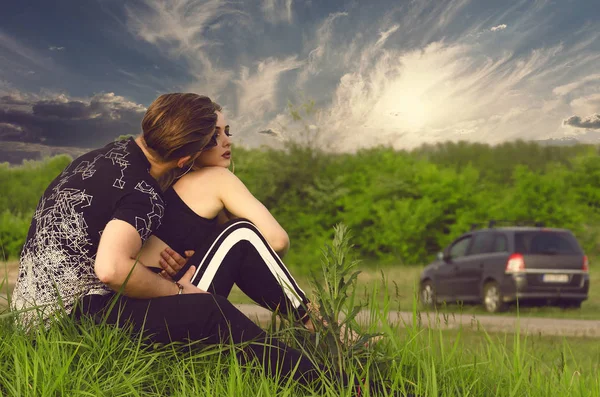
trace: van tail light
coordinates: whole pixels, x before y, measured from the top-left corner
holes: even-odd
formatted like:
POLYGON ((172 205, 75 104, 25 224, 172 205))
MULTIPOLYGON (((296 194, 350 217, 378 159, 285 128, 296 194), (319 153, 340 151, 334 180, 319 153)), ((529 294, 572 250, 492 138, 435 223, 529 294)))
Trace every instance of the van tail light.
POLYGON ((507 262, 505 272, 508 273, 516 273, 521 272, 525 270, 525 264, 524 260, 523 255, 516 253, 510 256, 507 262))
POLYGON ((584 255, 583 262, 582 270, 585 272, 589 272, 589 263, 587 255, 584 255))

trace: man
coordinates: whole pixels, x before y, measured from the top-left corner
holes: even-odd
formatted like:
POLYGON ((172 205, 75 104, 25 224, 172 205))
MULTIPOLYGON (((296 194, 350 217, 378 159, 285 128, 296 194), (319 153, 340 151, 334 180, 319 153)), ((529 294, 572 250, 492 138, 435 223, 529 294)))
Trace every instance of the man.
MULTIPOLYGON (((188 167, 211 139, 216 125, 216 104, 203 95, 174 93, 162 95, 151 104, 142 121, 142 133, 137 138, 117 141, 83 155, 72 162, 47 188, 38 204, 21 254, 19 274, 12 298, 12 309, 19 312, 24 325, 30 326, 40 317, 48 326, 52 317, 70 313, 75 305, 84 297, 108 296, 124 287, 122 294, 134 298, 152 298, 178 294, 181 287, 159 276, 143 266, 134 266, 136 255, 143 243, 160 225, 165 205, 158 180, 179 168, 188 167)), ((184 293, 203 293, 189 282, 185 276, 180 282, 184 293)))

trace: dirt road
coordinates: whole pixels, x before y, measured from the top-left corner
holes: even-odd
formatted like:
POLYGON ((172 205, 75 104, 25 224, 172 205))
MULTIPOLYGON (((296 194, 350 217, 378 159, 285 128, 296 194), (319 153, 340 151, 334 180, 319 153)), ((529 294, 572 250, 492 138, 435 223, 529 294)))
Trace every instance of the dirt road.
MULTIPOLYGON (((478 330, 483 329, 489 332, 502 332, 513 333, 518 329, 521 334, 539 335, 567 336, 600 338, 600 320, 555 319, 551 318, 498 316, 465 314, 447 315, 424 312, 420 312, 416 322, 422 326, 446 329, 457 329, 461 327, 468 330, 478 330)), ((271 320, 271 312, 252 304, 235 304, 238 308, 252 319, 264 324, 271 320)), ((408 312, 391 312, 388 316, 388 323, 411 327, 413 322, 412 313, 408 312)), ((359 322, 364 323, 369 321, 368 312, 361 312, 358 317, 359 322)), ((5 294, 0 293, 0 307, 5 306, 6 298, 5 294)))
MULTIPOLYGON (((521 334, 569 336, 600 338, 600 320, 555 319, 549 318, 516 317, 466 314, 462 315, 446 315, 422 312, 416 322, 424 326, 446 329, 457 329, 461 326, 465 329, 484 329, 489 332, 506 332, 513 333, 518 329, 521 334)), ((251 318, 263 322, 271 321, 270 312, 258 306, 249 304, 237 304, 239 309, 251 318)), ((399 324, 405 326, 411 326, 413 321, 411 312, 391 312, 388 317, 388 322, 392 324, 399 324)), ((358 318, 359 322, 368 322, 368 313, 361 312, 358 318)))

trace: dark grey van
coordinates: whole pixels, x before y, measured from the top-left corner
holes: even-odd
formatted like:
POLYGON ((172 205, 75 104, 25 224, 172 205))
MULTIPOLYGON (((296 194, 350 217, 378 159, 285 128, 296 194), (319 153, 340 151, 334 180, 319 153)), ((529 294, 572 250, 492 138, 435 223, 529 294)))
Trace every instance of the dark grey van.
POLYGON ((508 305, 517 301, 521 303, 536 302, 577 308, 588 298, 589 284, 589 266, 588 259, 572 232, 566 229, 524 226, 494 227, 492 221, 487 229, 473 230, 460 236, 438 255, 438 259, 423 270, 420 279, 420 299, 423 304, 431 306, 440 302, 463 302, 482 303, 487 312, 497 312, 506 309, 508 305))

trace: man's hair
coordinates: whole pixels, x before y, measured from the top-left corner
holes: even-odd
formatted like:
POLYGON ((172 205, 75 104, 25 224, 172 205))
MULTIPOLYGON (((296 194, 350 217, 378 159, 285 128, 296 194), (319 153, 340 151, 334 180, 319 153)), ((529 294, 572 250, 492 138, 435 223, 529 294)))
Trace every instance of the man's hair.
POLYGON ((193 157, 201 151, 210 140, 214 133, 217 119, 216 111, 221 111, 222 107, 207 97, 191 93, 170 93, 161 95, 150 105, 143 118, 142 123, 143 139, 147 148, 163 162, 175 160, 189 155, 193 157))

